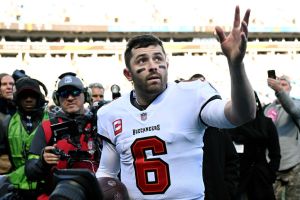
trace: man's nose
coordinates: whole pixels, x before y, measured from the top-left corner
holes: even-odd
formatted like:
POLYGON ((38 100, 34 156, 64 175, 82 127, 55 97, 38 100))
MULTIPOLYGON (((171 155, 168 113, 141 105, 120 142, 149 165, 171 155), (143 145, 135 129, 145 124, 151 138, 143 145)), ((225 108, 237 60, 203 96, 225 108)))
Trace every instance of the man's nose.
POLYGON ((157 70, 159 66, 159 64, 155 62, 152 60, 151 59, 149 66, 149 71, 157 71, 157 70))
POLYGON ((8 85, 6 89, 9 90, 13 90, 14 87, 10 85, 9 86, 8 85))
POLYGON ((69 94, 68 95, 66 98, 68 100, 72 100, 76 98, 73 96, 74 95, 69 94))

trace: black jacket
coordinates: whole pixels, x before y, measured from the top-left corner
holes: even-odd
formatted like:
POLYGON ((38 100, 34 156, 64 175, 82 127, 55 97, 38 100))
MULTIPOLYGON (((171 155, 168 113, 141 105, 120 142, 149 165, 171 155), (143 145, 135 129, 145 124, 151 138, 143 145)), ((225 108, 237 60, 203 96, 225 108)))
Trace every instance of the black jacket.
MULTIPOLYGON (((8 116, 12 116, 16 111, 16 106, 15 106, 13 101, 2 98, 0 98, 0 122, 1 124, 3 120, 8 116)), ((1 131, 0 129, 0 137, 3 137, 1 131)))
POLYGON ((4 114, 2 115, 7 115, 7 114, 12 116, 16 111, 16 107, 13 101, 12 100, 8 100, 3 98, 0 98, 0 113, 4 114))
POLYGON ((238 156, 230 137, 216 128, 208 127, 205 132, 203 140, 204 144, 203 152, 204 150, 203 163, 203 178, 205 189, 205 200, 227 200, 232 199, 236 192, 239 178, 239 167, 238 156))
POLYGON ((264 116, 263 111, 259 109, 256 115, 256 119, 244 125, 231 130, 227 130, 228 132, 236 143, 244 145, 244 152, 240 154, 240 168, 241 176, 239 188, 239 194, 247 193, 249 200, 271 199, 275 199, 272 185, 275 180, 280 161, 280 147, 276 128, 271 119, 264 116), (269 157, 269 161, 267 160, 267 156, 269 157))

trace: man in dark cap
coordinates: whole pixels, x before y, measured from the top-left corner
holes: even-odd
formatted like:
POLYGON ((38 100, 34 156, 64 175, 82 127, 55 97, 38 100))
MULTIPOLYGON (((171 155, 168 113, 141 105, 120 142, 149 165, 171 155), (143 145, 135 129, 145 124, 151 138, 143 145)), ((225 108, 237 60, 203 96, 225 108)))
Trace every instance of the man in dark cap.
POLYGON ((44 121, 37 131, 30 149, 30 159, 26 161, 25 172, 28 178, 33 181, 37 181, 41 183, 39 188, 43 189, 44 194, 39 197, 39 199, 47 199, 54 189, 56 187, 51 184, 53 176, 54 169, 66 169, 71 168, 88 169, 94 172, 97 170, 99 162, 100 152, 100 146, 97 133, 93 122, 95 121, 89 111, 84 108, 84 102, 91 102, 91 95, 87 87, 86 89, 81 80, 77 77, 75 73, 68 72, 59 76, 59 81, 57 85, 57 89, 53 94, 53 100, 56 105, 62 107, 61 111, 57 112, 53 117, 46 121, 44 121))
POLYGON ((25 162, 28 158, 28 152, 34 135, 35 135, 37 127, 43 120, 48 119, 48 114, 45 109, 47 102, 45 98, 47 91, 46 87, 38 80, 27 77, 22 77, 16 83, 16 91, 13 98, 17 107, 17 111, 14 115, 5 117, 1 125, 0 129, 2 137, 0 143, 0 154, 8 154, 12 165, 11 171, 3 177, 8 179, 5 181, 14 186, 14 193, 11 194, 21 199, 34 199, 37 197, 36 186, 35 182, 28 181, 24 171, 25 162), (40 90, 40 86, 44 88, 45 96, 40 90))

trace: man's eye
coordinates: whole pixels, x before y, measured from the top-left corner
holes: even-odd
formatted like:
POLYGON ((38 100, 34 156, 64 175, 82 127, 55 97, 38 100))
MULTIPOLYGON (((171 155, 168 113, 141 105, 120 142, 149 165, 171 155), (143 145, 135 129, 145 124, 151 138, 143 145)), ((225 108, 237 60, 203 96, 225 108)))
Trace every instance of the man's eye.
POLYGON ((163 58, 159 56, 155 57, 154 60, 155 62, 159 62, 163 60, 163 58))
POLYGON ((139 59, 138 62, 138 64, 144 64, 146 61, 146 59, 139 59))

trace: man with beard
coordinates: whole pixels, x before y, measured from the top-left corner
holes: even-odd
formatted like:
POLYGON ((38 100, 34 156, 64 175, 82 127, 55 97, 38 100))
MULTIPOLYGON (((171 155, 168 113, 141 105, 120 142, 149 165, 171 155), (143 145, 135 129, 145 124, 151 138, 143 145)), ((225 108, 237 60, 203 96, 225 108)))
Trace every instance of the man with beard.
POLYGON ((44 120, 48 118, 48 114, 45 109, 46 103, 45 97, 40 90, 40 86, 42 86, 46 96, 47 94, 47 89, 40 81, 27 77, 22 77, 16 83, 16 92, 14 95, 14 100, 17 107, 17 111, 14 115, 6 117, 3 121, 0 128, 2 137, 2 141, 0 141, 0 154, 8 154, 12 165, 11 171, 2 178, 7 178, 6 182, 14 186, 14 193, 11 195, 17 196, 21 199, 35 199, 37 196, 36 187, 36 183, 28 180, 24 171, 25 162, 28 158, 28 152, 33 138, 36 132, 38 125, 44 120))
MULTIPOLYGON (((100 156, 100 140, 98 140, 98 135, 95 129, 93 115, 88 111, 90 110, 84 108, 84 103, 89 103, 91 100, 91 94, 87 87, 84 87, 83 83, 80 78, 77 77, 75 73, 67 72, 59 76, 57 88, 53 93, 53 100, 56 105, 61 107, 60 111, 51 116, 49 120, 44 121, 38 129, 33 141, 30 151, 29 159, 26 161, 25 172, 29 180, 35 181, 39 182, 38 187, 44 192, 37 198, 40 200, 49 198, 55 190, 55 185, 53 185, 53 173, 57 169, 87 169, 94 173, 98 168, 100 156)), ((72 194, 67 192, 62 195, 70 195, 67 199, 72 199, 72 194)))
POLYGON ((240 11, 237 5, 235 12, 234 27, 227 37, 220 27, 216 27, 216 32, 219 38, 222 50, 228 61, 231 80, 231 101, 221 100, 218 92, 207 82, 197 81, 176 83, 167 81, 169 64, 162 42, 156 37, 152 35, 142 35, 134 37, 128 42, 125 52, 125 58, 126 68, 124 72, 125 77, 133 83, 134 89, 130 94, 124 95, 98 110, 98 132, 104 139, 102 155, 99 168, 97 172, 97 177, 116 177, 121 170, 121 180, 126 185, 131 199, 204 199, 204 187, 202 178, 203 142, 203 135, 206 127, 211 126, 221 128, 232 128, 255 118, 255 102, 254 93, 246 74, 243 61, 246 50, 247 37, 248 33, 247 27, 250 13, 250 9, 246 11, 243 21, 240 21, 240 11))

